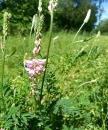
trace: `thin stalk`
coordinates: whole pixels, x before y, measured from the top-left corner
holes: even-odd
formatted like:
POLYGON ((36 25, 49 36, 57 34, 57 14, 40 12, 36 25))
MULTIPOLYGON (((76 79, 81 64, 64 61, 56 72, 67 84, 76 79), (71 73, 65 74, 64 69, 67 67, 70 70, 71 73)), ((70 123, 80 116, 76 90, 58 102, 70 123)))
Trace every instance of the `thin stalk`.
POLYGON ((94 47, 95 39, 93 39, 90 50, 88 54, 87 61, 89 59, 91 54, 94 47))
POLYGON ((103 121, 102 128, 104 130, 106 130, 106 126, 105 121, 103 118, 102 121, 103 119, 102 123, 103 121))
POLYGON ((35 94, 33 95, 35 104, 34 107, 35 111, 34 109, 36 115, 37 105, 36 94, 35 94))
POLYGON ((53 25, 53 12, 52 10, 51 15, 50 25, 50 29, 49 42, 47 52, 46 58, 46 62, 45 69, 43 77, 42 82, 40 93, 40 103, 41 105, 42 95, 44 84, 46 74, 48 62, 49 57, 49 53, 52 39, 52 35, 53 25))
POLYGON ((36 95, 37 97, 36 92, 37 84, 33 79, 30 86, 31 86, 31 92, 33 97, 34 103, 34 111, 36 115, 37 105, 36 95))
POLYGON ((5 61, 5 57, 6 53, 5 48, 5 35, 3 38, 3 44, 4 46, 2 58, 2 64, 1 77, 1 91, 2 101, 4 109, 5 110, 6 109, 5 105, 4 94, 3 88, 4 84, 4 73, 5 61))
POLYGON ((85 24, 84 21, 83 23, 77 32, 73 39, 74 42, 76 38, 81 30, 85 24))
POLYGON ((104 96, 103 98, 104 94, 104 88, 102 86, 102 129, 105 130, 106 130, 106 122, 105 124, 106 121, 104 111, 104 96))

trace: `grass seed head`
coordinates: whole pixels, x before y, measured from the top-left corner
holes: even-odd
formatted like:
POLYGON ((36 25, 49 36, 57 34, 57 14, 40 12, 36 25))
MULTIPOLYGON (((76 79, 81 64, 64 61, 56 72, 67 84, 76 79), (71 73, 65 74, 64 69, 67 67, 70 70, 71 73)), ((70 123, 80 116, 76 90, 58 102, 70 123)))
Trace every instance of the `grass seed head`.
POLYGON ((89 9, 86 16, 84 20, 84 23, 87 23, 89 21, 91 14, 91 9, 89 9))

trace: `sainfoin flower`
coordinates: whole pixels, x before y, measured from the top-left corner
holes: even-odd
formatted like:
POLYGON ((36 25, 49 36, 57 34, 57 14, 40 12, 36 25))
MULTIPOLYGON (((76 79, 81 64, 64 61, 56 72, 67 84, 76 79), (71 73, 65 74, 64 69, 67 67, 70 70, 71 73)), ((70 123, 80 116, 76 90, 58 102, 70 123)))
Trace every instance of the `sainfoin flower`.
POLYGON ((28 73, 30 77, 33 77, 39 75, 45 71, 45 67, 46 59, 32 59, 30 60, 25 60, 24 63, 25 69, 28 73))

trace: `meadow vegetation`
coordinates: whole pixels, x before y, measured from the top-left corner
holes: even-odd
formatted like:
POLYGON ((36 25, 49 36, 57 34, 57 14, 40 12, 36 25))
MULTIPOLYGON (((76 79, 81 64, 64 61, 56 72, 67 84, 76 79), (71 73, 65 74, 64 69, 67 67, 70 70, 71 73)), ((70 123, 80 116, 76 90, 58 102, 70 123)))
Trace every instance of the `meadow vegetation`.
POLYGON ((38 13, 38 17, 39 23, 37 29, 36 27, 35 33, 30 36, 28 35, 13 35, 7 35, 8 25, 7 27, 6 20, 8 19, 4 19, 3 30, 3 36, 1 41, 0 62, 0 78, 1 76, 0 85, 0 130, 108 130, 108 59, 108 37, 105 35, 100 35, 100 31, 98 34, 88 33, 81 31, 82 27, 87 24, 90 17, 90 9, 89 13, 83 21, 84 21, 77 34, 72 31, 54 31, 52 34, 53 12, 55 8, 56 1, 51 0, 48 7, 51 17, 50 31, 42 33, 41 22, 43 25, 42 13, 41 0, 39 0, 38 13), (43 70, 36 71, 35 73, 31 73, 31 70, 36 69, 37 65, 39 67, 41 66, 43 70), (38 58, 41 62, 36 64, 30 62, 34 60, 36 63, 38 58), (43 63, 42 59, 46 59, 46 64, 45 62, 43 63), (34 41, 36 42, 35 47, 34 46, 34 41), (45 71, 44 68, 44 63, 45 63, 45 71), (37 42, 39 43, 37 46, 37 42))
MULTIPOLYGON (((45 82, 45 88, 44 92, 45 96, 43 102, 44 102, 43 107, 48 111, 43 111, 40 120, 38 116, 38 121, 34 122, 34 116, 31 109, 32 101, 30 94, 30 85, 29 81, 28 76, 24 70, 23 62, 24 55, 27 51, 29 55, 33 47, 33 38, 27 37, 20 37, 22 36, 14 37, 8 37, 6 48, 7 54, 11 54, 6 58, 5 71, 5 82, 4 86, 6 90, 5 95, 6 104, 12 107, 8 107, 7 114, 5 118, 5 124, 7 128, 16 123, 18 130, 23 124, 23 130, 31 123, 33 127, 35 127, 36 123, 43 123, 40 125, 41 129, 59 129, 86 130, 104 130, 102 126, 104 120, 107 128, 107 121, 108 123, 107 115, 108 105, 107 107, 108 96, 108 92, 107 88, 108 80, 107 74, 108 70, 108 60, 107 62, 108 54, 108 50, 107 43, 108 39, 107 36, 101 36, 97 38, 86 41, 90 36, 81 34, 78 38, 79 42, 73 43, 72 42, 74 34, 70 32, 68 33, 63 31, 58 33, 54 33, 53 36, 54 37, 58 36, 58 38, 52 42, 50 53, 49 63, 48 67, 48 71, 45 82), (85 40, 85 43, 80 41, 85 40), (13 94, 16 96, 13 99, 13 94), (11 55, 13 51, 15 54, 11 55), (20 121, 24 121, 21 123, 20 121)), ((44 58, 48 39, 48 33, 45 33, 42 42, 42 56, 44 58)), ((30 127, 30 129, 38 129, 30 127)))

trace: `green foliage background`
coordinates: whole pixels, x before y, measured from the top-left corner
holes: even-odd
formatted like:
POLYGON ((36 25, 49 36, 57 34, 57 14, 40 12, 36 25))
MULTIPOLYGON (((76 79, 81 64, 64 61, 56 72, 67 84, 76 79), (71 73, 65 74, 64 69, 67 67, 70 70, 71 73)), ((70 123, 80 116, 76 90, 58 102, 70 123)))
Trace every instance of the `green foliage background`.
POLYGON ((100 22, 100 23, 96 28, 96 30, 100 30, 102 34, 108 34, 108 19, 105 19, 100 22))
MULTIPOLYGON (((59 27, 59 29, 63 29, 72 30, 70 29, 76 30, 79 28, 83 21, 89 8, 93 9, 92 10, 92 12, 90 20, 86 26, 85 25, 84 30, 89 31, 91 31, 94 27, 97 17, 96 17, 98 6, 97 8, 96 4, 89 0, 59 0, 58 5, 55 16, 55 27, 56 31, 59 27)), ((6 0, 1 3, 1 6, 0 11, 1 9, 0 19, 2 19, 2 14, 4 10, 8 10, 12 15, 10 28, 10 32, 14 34, 16 33, 21 34, 19 33, 24 34, 29 33, 31 25, 31 23, 33 15, 37 13, 38 1, 39 0, 6 0)), ((44 30, 47 30, 49 27, 50 16, 47 10, 49 0, 44 0, 43 3, 43 13, 45 17, 44 20, 45 23, 44 30)), ((1 22, 0 25, 1 27, 1 22)))

